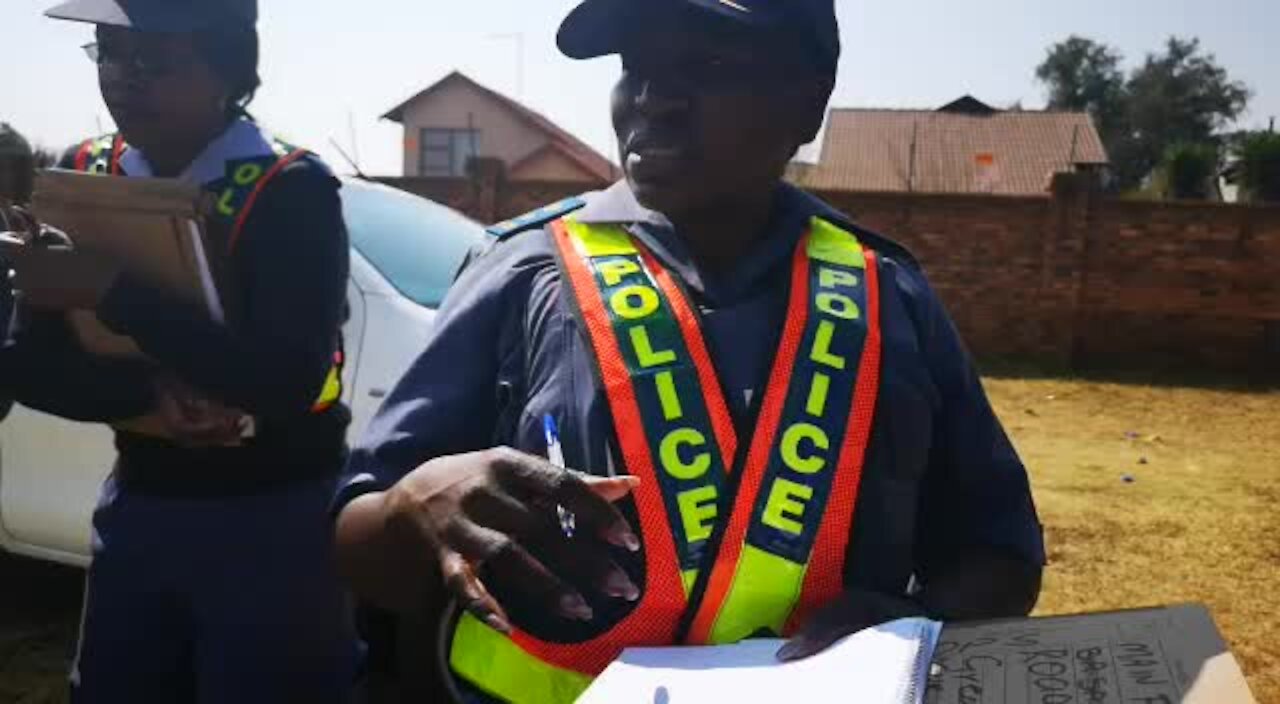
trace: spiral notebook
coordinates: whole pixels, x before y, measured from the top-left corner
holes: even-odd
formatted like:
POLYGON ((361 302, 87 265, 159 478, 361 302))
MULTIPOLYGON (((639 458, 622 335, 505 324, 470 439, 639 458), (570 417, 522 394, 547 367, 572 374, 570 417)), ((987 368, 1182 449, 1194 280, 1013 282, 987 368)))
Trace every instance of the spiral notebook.
POLYGON ((856 701, 860 704, 920 704, 925 693, 933 651, 943 624, 920 618, 900 620, 852 635, 820 654, 798 662, 780 663, 775 657, 784 640, 751 640, 728 646, 628 649, 604 671, 578 701, 582 704, 695 704, 713 702, 768 702, 772 704, 819 704, 856 701))

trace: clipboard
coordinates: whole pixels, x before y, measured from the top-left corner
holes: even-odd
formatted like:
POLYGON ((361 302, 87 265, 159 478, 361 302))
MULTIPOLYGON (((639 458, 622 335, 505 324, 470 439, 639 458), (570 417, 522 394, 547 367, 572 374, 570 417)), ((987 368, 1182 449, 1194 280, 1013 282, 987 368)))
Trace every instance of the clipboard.
POLYGON ((947 624, 940 635, 925 696, 925 704, 1132 704, 1257 704, 1245 677, 1218 630, 1207 608, 1199 604, 1178 605, 1114 612, 975 623, 947 624))
MULTIPOLYGON (((67 234, 75 247, 90 253, 100 253, 122 263, 126 271, 140 280, 204 311, 214 321, 226 325, 225 288, 219 283, 228 280, 225 242, 210 230, 213 197, 197 186, 170 179, 136 178, 113 178, 56 169, 38 173, 31 209, 38 220, 67 234)), ((99 321, 94 311, 68 311, 68 320, 81 346, 92 355, 114 358, 146 358, 133 339, 114 333, 99 321)))

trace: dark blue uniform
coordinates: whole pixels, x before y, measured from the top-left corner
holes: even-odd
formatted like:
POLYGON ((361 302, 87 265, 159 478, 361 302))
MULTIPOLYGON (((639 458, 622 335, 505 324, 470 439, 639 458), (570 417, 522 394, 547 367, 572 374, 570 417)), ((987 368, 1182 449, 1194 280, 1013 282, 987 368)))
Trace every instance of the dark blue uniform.
MULTIPOLYGON (((341 403, 316 413, 311 409, 331 364, 345 309, 349 251, 336 179, 318 159, 303 158, 288 165, 263 188, 230 259, 240 309, 230 311, 234 327, 214 323, 202 312, 124 274, 97 307, 97 315, 112 331, 132 337, 152 361, 94 359, 81 351, 61 314, 26 312, 16 333, 0 350, 0 386, 29 407, 79 420, 112 422, 140 416, 154 408, 153 378, 160 372, 175 374, 207 397, 254 417, 256 432, 237 446, 192 448, 167 439, 117 431, 118 460, 93 517, 93 560, 89 571, 82 636, 73 674, 73 702, 346 702, 354 686, 359 651, 345 596, 334 567, 328 510, 346 454, 345 432, 351 415, 341 403)), ((238 119, 195 160, 184 178, 205 185, 233 159, 272 152, 255 124, 238 119)), ((141 152, 125 151, 121 176, 149 175, 141 152)))
MULTIPOLYGON (((914 575, 923 581, 952 554, 976 547, 995 549, 1037 565, 1044 561, 1042 538, 1025 470, 994 414, 956 330, 910 254, 888 240, 869 235, 863 242, 880 253, 883 344, 882 383, 846 568, 846 585, 901 595, 914 575)), ((548 234, 537 223, 507 234, 466 266, 442 308, 429 345, 387 401, 353 454, 339 504, 367 491, 386 489, 425 460, 505 444, 540 456, 546 452, 541 419, 549 412, 559 419, 567 464, 600 475, 615 471, 610 445, 614 440, 605 397, 594 376, 591 344, 572 311, 572 296, 563 286, 548 234)), ((768 234, 725 276, 700 271, 665 217, 641 207, 624 183, 585 198, 587 204, 573 215, 584 223, 622 223, 683 279, 703 315, 705 336, 741 437, 749 436, 749 400, 763 391, 785 314, 791 253, 813 214, 844 224, 849 220, 823 203, 790 186, 780 186, 768 234)))

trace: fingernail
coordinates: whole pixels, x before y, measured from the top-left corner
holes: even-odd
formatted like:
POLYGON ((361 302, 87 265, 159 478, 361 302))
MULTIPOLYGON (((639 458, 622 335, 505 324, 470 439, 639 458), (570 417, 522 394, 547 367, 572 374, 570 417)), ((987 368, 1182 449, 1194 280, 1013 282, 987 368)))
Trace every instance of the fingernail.
POLYGON ((792 642, 788 642, 779 649, 776 654, 776 658, 781 661, 788 661, 794 659, 798 653, 798 648, 792 642))
POLYGON ((633 583, 625 573, 618 569, 614 569, 608 575, 605 582, 605 590, 608 595, 614 597, 623 598, 631 602, 636 601, 640 595, 638 587, 633 583))
POLYGON ((511 634, 511 627, 507 622, 495 614, 489 614, 483 619, 486 624, 492 628, 506 635, 511 634))
POLYGON ((630 529, 623 523, 617 523, 609 530, 608 541, 615 546, 623 548, 631 552, 638 552, 641 546, 640 541, 630 529))
POLYGON ((590 621, 593 617, 593 611, 581 596, 576 594, 565 594, 560 599, 559 605, 561 613, 568 618, 584 621, 590 621))

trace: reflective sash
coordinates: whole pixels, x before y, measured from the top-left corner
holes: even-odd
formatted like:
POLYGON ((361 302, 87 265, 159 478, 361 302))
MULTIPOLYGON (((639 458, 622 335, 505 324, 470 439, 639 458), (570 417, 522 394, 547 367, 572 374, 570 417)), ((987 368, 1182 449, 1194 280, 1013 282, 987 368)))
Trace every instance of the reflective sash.
MULTIPOLYGON (((227 226, 227 251, 229 256, 235 250, 250 212, 267 184, 289 165, 308 155, 307 151, 273 140, 271 154, 228 161, 223 178, 203 186, 217 195, 213 216, 227 226)), ((86 173, 117 176, 122 174, 120 159, 127 145, 120 134, 115 134, 85 141, 78 149, 73 162, 74 170, 86 173)), ((340 339, 333 361, 311 410, 314 414, 324 412, 340 400, 343 392, 342 377, 345 357, 340 339)), ((161 425, 148 417, 127 422, 124 427, 148 434, 160 434, 161 425)))
POLYGON ((841 594, 843 569, 878 388, 880 353, 879 308, 875 257, 850 233, 816 217, 794 251, 788 313, 751 443, 741 449, 693 307, 679 284, 651 254, 621 228, 560 221, 551 226, 562 269, 593 347, 624 466, 643 481, 634 493, 647 563, 645 589, 635 609, 614 627, 584 643, 548 643, 518 629, 509 639, 465 614, 454 632, 449 662, 457 674, 489 694, 511 702, 571 702, 625 646, 730 643, 763 631, 787 635, 812 611, 841 594))
POLYGON ((77 151, 74 160, 74 170, 86 173, 106 175, 121 175, 119 160, 125 146, 124 139, 117 133, 85 141, 77 151))

